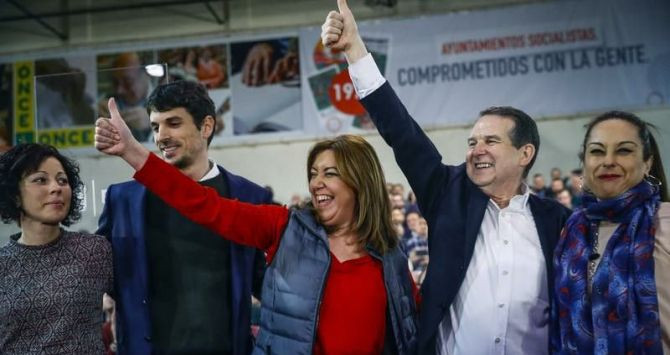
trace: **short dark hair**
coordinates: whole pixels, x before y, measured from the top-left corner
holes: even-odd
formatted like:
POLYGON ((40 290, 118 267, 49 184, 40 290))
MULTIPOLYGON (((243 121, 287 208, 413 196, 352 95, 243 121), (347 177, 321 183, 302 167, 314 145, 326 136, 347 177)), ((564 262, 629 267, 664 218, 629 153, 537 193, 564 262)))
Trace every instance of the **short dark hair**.
POLYGON ((523 178, 526 178, 536 159, 539 152, 540 144, 540 139, 536 123, 529 115, 522 111, 513 107, 507 106, 493 106, 495 107, 490 107, 480 112, 479 117, 487 115, 495 115, 511 119, 514 123, 514 127, 507 133, 514 147, 519 148, 527 144, 533 145, 535 149, 535 153, 530 162, 525 168, 523 174, 523 178))
POLYGON ((81 218, 83 183, 80 178, 78 165, 75 161, 64 156, 53 146, 40 143, 27 143, 17 145, 0 156, 0 217, 5 224, 14 221, 20 225, 20 219, 22 210, 19 205, 20 195, 19 183, 26 176, 36 171, 45 160, 51 157, 56 158, 61 164, 68 179, 68 183, 72 191, 70 207, 67 215, 61 223, 67 227, 81 218))
POLYGON ((643 120, 635 114, 628 112, 615 110, 606 112, 594 118, 585 126, 586 130, 579 155, 579 159, 583 166, 586 145, 592 130, 598 124, 607 120, 617 119, 625 121, 635 126, 638 130, 638 135, 643 146, 643 160, 647 160, 653 156, 652 165, 648 174, 657 178, 661 184, 660 189, 661 201, 668 201, 668 189, 659 148, 654 136, 651 131, 652 128, 657 129, 654 125, 643 120))
POLYGON ((160 85, 153 90, 148 99, 146 106, 148 111, 163 112, 178 108, 184 108, 193 118, 195 126, 200 130, 205 117, 211 116, 214 122, 213 131, 207 140, 208 147, 212 140, 216 127, 215 105, 209 96, 204 86, 196 82, 181 80, 169 83, 160 85))

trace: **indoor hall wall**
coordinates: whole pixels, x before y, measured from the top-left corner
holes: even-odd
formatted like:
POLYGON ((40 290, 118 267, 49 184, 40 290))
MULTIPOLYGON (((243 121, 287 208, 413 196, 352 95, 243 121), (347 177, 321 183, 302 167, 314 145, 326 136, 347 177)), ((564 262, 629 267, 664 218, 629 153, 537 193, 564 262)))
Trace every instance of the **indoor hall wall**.
MULTIPOLYGON (((308 151, 317 139, 303 139, 305 140, 250 144, 231 145, 211 150, 210 156, 220 164, 232 172, 244 176, 261 185, 271 185, 275 192, 275 199, 281 203, 288 203, 292 194, 308 195, 305 164, 308 151)), ((577 156, 584 132, 583 126, 596 114, 537 120, 541 138, 541 148, 534 167, 529 176, 538 171, 547 176, 552 167, 560 167, 564 174, 568 174, 570 170, 579 166, 577 156)), ((87 186, 86 209, 80 222, 70 228, 74 230, 85 229, 89 231, 95 231, 102 207, 103 191, 109 184, 131 179, 132 171, 120 158, 103 156, 92 152, 87 156, 78 156, 82 176, 87 186)), ((442 154, 444 163, 457 164, 464 162, 466 142, 471 126, 430 129, 428 135, 442 154)), ((660 130, 656 133, 664 159, 666 175, 670 174, 670 109, 640 111, 636 112, 643 118, 656 125, 660 130)), ((403 183, 408 188, 407 182, 395 162, 391 150, 376 133, 366 134, 366 139, 375 147, 384 168, 387 181, 403 183)), ((10 233, 17 231, 14 225, 0 225, 0 245, 4 245, 10 233)))

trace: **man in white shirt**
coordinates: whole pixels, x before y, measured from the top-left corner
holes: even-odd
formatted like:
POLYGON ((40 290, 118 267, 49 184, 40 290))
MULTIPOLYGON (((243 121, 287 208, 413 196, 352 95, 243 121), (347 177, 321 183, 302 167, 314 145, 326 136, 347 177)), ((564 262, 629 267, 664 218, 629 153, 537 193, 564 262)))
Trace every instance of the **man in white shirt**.
POLYGON ((382 76, 360 37, 353 15, 344 0, 338 0, 339 12, 331 11, 322 27, 322 43, 328 47, 343 50, 350 65, 349 72, 358 95, 385 141, 393 148, 396 160, 416 195, 419 207, 428 222, 430 263, 421 293, 423 298, 419 320, 419 354, 543 354, 549 352, 549 315, 551 296, 553 250, 569 211, 554 201, 544 200, 532 194, 523 181, 534 162, 539 146, 539 136, 535 122, 526 113, 511 107, 492 107, 481 112, 467 141, 468 147, 465 164, 451 166, 442 164, 442 157, 429 139, 408 113, 388 83, 382 76))

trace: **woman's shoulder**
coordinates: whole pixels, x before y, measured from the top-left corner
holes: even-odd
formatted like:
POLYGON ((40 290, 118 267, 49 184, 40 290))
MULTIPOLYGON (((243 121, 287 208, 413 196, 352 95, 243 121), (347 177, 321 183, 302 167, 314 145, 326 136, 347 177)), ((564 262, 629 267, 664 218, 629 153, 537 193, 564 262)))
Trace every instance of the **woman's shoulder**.
POLYGON ((670 254, 670 202, 662 202, 657 212, 656 217, 656 231, 655 236, 658 243, 670 254))
POLYGON ((657 217, 660 219, 670 219, 670 202, 662 202, 657 213, 657 217))

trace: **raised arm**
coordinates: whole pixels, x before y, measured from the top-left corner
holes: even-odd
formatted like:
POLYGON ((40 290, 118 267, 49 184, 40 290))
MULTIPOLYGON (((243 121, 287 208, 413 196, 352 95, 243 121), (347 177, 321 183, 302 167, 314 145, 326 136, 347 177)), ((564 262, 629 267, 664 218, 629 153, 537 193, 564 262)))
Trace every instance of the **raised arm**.
POLYGON ((349 73, 361 102, 367 110, 381 135, 394 152, 396 160, 416 195, 422 212, 428 213, 441 186, 447 177, 449 170, 442 162, 442 157, 428 137, 410 115, 394 91, 380 73, 372 57, 368 52, 358 30, 354 17, 345 0, 338 0, 338 11, 331 11, 323 24, 321 38, 324 46, 344 51, 349 65, 349 73))
POLYGON ((264 205, 254 205, 220 197, 214 189, 199 184, 153 154, 135 139, 116 108, 115 102, 111 98, 109 103, 111 118, 99 118, 96 122, 95 147, 105 154, 120 156, 136 170, 135 179, 187 218, 212 230, 218 234, 235 242, 265 250, 275 247, 288 220, 288 210, 280 206, 264 205))

